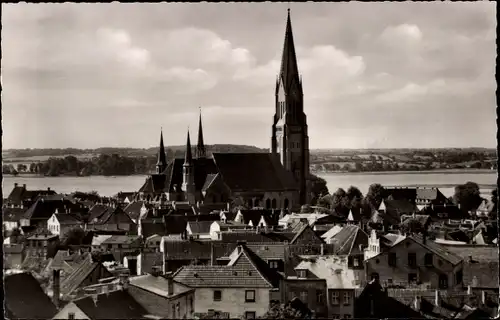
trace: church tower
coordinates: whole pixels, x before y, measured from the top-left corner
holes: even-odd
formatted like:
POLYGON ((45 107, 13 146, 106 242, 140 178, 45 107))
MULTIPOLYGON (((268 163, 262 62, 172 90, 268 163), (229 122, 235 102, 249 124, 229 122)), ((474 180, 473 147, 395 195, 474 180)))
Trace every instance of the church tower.
POLYGON ((279 157, 285 169, 293 173, 299 185, 300 195, 300 204, 306 204, 308 200, 307 182, 309 175, 309 142, 307 128, 307 121, 303 106, 303 100, 302 81, 299 74, 293 38, 290 15, 290 10, 288 10, 286 29, 280 72, 276 81, 275 102, 275 112, 273 122, 272 131, 271 152, 279 157))
POLYGON ((184 191, 186 200, 191 204, 195 204, 195 195, 196 189, 195 191, 194 170, 194 164, 192 155, 190 139, 189 131, 188 129, 186 148, 185 156, 185 160, 183 166, 183 179, 182 190, 184 191))
POLYGON ((158 159, 156 165, 156 173, 159 174, 161 174, 166 168, 167 166, 166 155, 163 140, 162 130, 161 129, 160 139, 160 143, 158 155, 158 159))
POLYGON ((203 136, 202 121, 201 114, 201 110, 200 108, 199 122, 198 135, 198 139, 196 151, 196 157, 199 158, 206 158, 206 149, 204 145, 203 136))

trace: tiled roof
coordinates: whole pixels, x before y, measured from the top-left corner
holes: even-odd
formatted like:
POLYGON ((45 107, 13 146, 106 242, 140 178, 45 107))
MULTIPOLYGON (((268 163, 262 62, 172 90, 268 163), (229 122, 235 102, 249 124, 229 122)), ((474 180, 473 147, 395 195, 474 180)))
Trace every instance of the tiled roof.
POLYGON ((101 216, 96 219, 92 219, 89 224, 103 224, 110 223, 114 224, 117 223, 126 223, 133 224, 133 222, 129 216, 119 207, 115 207, 117 208, 108 208, 101 216))
POLYGON ((336 256, 317 256, 312 259, 307 259, 299 263, 295 268, 297 270, 302 269, 306 269, 321 279, 326 279, 328 289, 336 289, 359 288, 361 284, 361 280, 364 279, 364 270, 356 270, 348 268, 347 258, 343 258, 336 256))
POLYGON ((399 219, 402 214, 413 214, 413 213, 418 211, 418 209, 415 204, 414 204, 409 201, 402 199, 385 199, 383 201, 386 207, 386 212, 398 218, 399 219))
POLYGON ((130 244, 134 243, 140 239, 140 236, 132 235, 113 235, 102 242, 103 245, 112 244, 130 244))
POLYGON ((23 194, 26 190, 26 188, 22 186, 15 186, 7 198, 7 202, 15 204, 20 205, 24 199, 23 196, 23 194))
POLYGON ((187 223, 190 229, 193 234, 208 234, 210 231, 210 227, 213 222, 211 221, 191 221, 187 223))
POLYGON ((80 206, 71 202, 66 200, 60 201, 46 201, 43 199, 39 199, 24 213, 24 218, 29 219, 44 219, 48 220, 57 209, 60 212, 65 212, 66 208, 70 209, 76 213, 80 208, 80 206))
POLYGON ((93 262, 89 253, 87 257, 79 266, 79 267, 63 281, 61 283, 61 294, 64 296, 70 295, 75 289, 77 289, 90 274, 98 265, 99 263, 93 262))
POLYGON ((321 234, 321 238, 322 238, 328 241, 332 238, 338 233, 342 230, 342 227, 338 225, 336 225, 334 226, 322 235, 321 234))
POLYGON ((134 201, 129 204, 123 209, 125 213, 126 213, 133 219, 138 219, 140 215, 141 208, 144 206, 148 209, 148 211, 153 209, 152 205, 144 201, 134 201))
POLYGON ((257 233, 253 230, 245 231, 239 230, 241 231, 224 231, 220 233, 220 242, 231 242, 235 243, 239 241, 256 242, 282 242, 286 241, 291 242, 297 233, 293 232, 261 232, 257 233))
POLYGON ((142 234, 144 237, 148 237, 154 235, 164 236, 167 235, 167 231, 163 222, 164 221, 154 221, 156 220, 150 221, 145 220, 141 221, 142 234))
POLYGON ((72 301, 77 307, 93 320, 100 319, 144 319, 147 312, 127 291, 118 290, 110 292, 107 294, 98 294, 96 303, 90 296, 72 301))
POLYGON ((284 169, 280 162, 272 154, 262 153, 213 153, 214 161, 223 180, 228 187, 233 191, 273 191, 298 190, 298 187, 292 174, 284 169))
POLYGON ((3 221, 19 222, 19 220, 23 218, 24 214, 27 210, 27 208, 16 208, 4 207, 3 209, 2 207, 3 217, 3 221))
POLYGON ((99 235, 95 234, 92 240, 92 246, 98 246, 102 244, 103 242, 113 236, 111 235, 99 235))
POLYGON ((191 290, 193 290, 177 282, 174 282, 173 291, 173 295, 169 295, 167 290, 168 286, 168 280, 161 276, 154 276, 150 274, 135 276, 129 278, 130 285, 132 285, 164 297, 171 297, 174 295, 180 294, 191 290))
POLYGON ((465 287, 469 285, 474 288, 498 288, 499 264, 498 260, 496 261, 484 262, 468 262, 464 263, 463 279, 465 287))
MULTIPOLYGON (((283 278, 278 272, 270 268, 269 264, 261 258, 253 251, 245 245, 241 245, 241 252, 239 256, 235 259, 231 261, 228 265, 236 269, 245 269, 249 267, 246 263, 250 263, 257 272, 270 284, 275 288, 279 288, 279 283, 283 278)), ((247 275, 250 276, 250 274, 247 275)))
POLYGON ((165 223, 164 221, 164 223, 166 231, 166 235, 173 234, 182 234, 186 232, 187 221, 186 216, 176 215, 167 215, 169 216, 164 216, 165 223))
POLYGON ((464 260, 459 256, 447 250, 446 247, 440 245, 430 240, 427 240, 424 245, 422 236, 418 235, 413 235, 409 237, 406 238, 410 238, 412 239, 435 254, 439 256, 443 259, 449 261, 452 265, 456 265, 464 260))
POLYGON ((165 258, 171 260, 179 260, 202 259, 210 259, 211 250, 210 247, 211 243, 207 241, 192 241, 184 240, 182 241, 164 241, 164 246, 165 258))
POLYGON ((216 174, 208 174, 206 177, 206 179, 204 185, 202 187, 201 191, 206 191, 211 185, 214 181, 218 175, 218 173, 214 173, 216 174))
POLYGON ((106 212, 110 209, 111 209, 109 206, 100 204, 96 204, 90 208, 89 213, 89 221, 93 221, 94 219, 98 219, 106 212))
POLYGON ((252 243, 248 243, 244 245, 263 260, 286 260, 286 251, 287 245, 281 242, 273 243, 266 242, 262 243, 252 243))
POLYGON ((468 260, 471 255, 472 259, 476 261, 483 262, 494 261, 498 261, 498 247, 494 245, 441 245, 447 250, 461 257, 465 260, 468 260))
POLYGON ((356 225, 345 225, 336 235, 331 238, 331 242, 335 245, 335 254, 340 255, 363 254, 364 252, 362 248, 360 251, 359 245, 363 246, 363 248, 366 248, 368 244, 368 240, 369 236, 362 230, 356 225))
POLYGON ((267 264, 260 259, 248 249, 243 249, 236 260, 234 260, 232 265, 222 266, 183 266, 175 275, 173 279, 191 287, 223 287, 264 288, 270 288, 274 286, 276 280, 279 276, 276 272, 272 273, 268 273, 267 264))
POLYGON ((62 213, 58 214, 54 214, 60 224, 70 224, 68 225, 74 224, 78 224, 82 222, 74 216, 70 214, 62 213))
POLYGON ((9 318, 26 319, 51 319, 57 312, 56 308, 49 297, 44 292, 35 278, 29 273, 21 273, 10 275, 4 277, 4 300, 6 312, 9 318))

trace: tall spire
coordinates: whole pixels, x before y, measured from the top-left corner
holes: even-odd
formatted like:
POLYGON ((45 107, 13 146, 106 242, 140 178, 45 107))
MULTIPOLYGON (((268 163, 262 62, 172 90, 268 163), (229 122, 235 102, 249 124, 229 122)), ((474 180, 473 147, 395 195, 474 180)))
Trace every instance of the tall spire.
POLYGON ((197 158, 202 158, 206 157, 206 150, 204 145, 203 136, 202 122, 201 113, 201 108, 200 106, 199 122, 198 135, 198 139, 196 152, 197 158))
POLYGON ((188 127, 187 139, 185 156, 185 160, 184 165, 191 165, 192 163, 192 155, 190 139, 189 129, 188 127))
POLYGON ((160 143, 158 155, 158 159, 156 165, 156 173, 159 174, 163 172, 166 168, 167 165, 166 156, 163 140, 162 129, 161 127, 160 139, 160 143))
POLYGON ((290 12, 290 8, 288 8, 287 21, 286 27, 284 44, 281 63, 280 76, 286 91, 288 90, 294 78, 298 78, 298 68, 294 43, 291 23, 290 12))

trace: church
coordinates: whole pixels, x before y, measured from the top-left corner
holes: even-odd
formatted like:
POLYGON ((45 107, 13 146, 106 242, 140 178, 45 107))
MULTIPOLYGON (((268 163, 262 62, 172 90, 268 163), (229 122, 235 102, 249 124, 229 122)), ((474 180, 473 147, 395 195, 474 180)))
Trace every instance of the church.
POLYGON ((275 99, 275 113, 273 119, 270 153, 214 153, 208 158, 203 139, 202 117, 200 112, 197 146, 192 150, 189 130, 187 136, 185 156, 167 163, 162 132, 160 136, 160 144, 155 174, 149 176, 139 191, 140 198, 163 202, 187 202, 191 205, 210 204, 226 204, 238 202, 250 208, 261 207, 268 209, 287 209, 296 208, 310 201, 309 144, 307 130, 307 122, 303 106, 302 82, 299 73, 293 38, 290 14, 288 10, 284 44, 280 71, 276 82, 275 99))

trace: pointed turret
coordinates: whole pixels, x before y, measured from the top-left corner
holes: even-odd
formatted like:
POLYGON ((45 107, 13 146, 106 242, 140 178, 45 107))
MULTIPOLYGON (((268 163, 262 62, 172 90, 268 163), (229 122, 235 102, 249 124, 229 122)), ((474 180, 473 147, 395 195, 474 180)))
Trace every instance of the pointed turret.
POLYGON ((156 173, 159 174, 161 174, 166 168, 167 166, 166 155, 163 141, 162 128, 161 130, 160 139, 160 143, 158 155, 158 159, 156 165, 156 173))
POLYGON ((185 160, 184 165, 191 165, 193 161, 192 160, 192 153, 190 139, 190 135, 189 130, 188 128, 187 139, 185 156, 185 160))
POLYGON ((296 55, 293 36, 291 22, 290 13, 290 9, 288 9, 288 13, 287 20, 283 50, 282 57, 280 72, 280 79, 283 83, 286 92, 288 92, 293 81, 296 80, 300 82, 296 55))
POLYGON ((197 144, 196 153, 197 158, 205 158, 206 156, 206 150, 204 145, 203 136, 202 122, 201 113, 201 107, 200 110, 199 121, 198 136, 198 140, 197 144))

